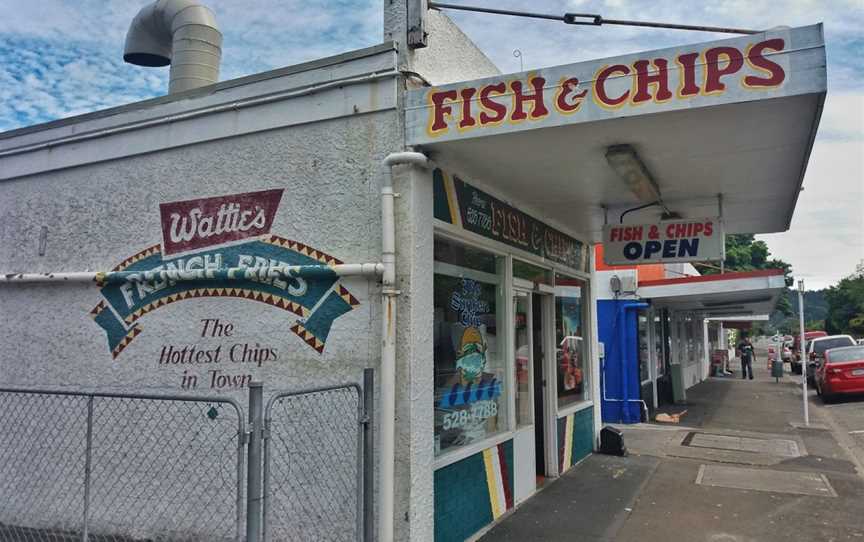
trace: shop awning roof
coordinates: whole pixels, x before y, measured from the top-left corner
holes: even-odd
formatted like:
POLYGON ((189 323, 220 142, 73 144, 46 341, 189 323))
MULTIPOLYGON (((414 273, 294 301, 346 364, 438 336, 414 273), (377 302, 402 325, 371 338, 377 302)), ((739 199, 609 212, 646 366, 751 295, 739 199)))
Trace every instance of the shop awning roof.
POLYGON ((653 305, 685 311, 697 311, 706 317, 765 315, 772 312, 780 296, 786 288, 784 273, 781 269, 764 270, 645 281, 639 281, 637 293, 640 298, 650 300, 653 305))
MULTIPOLYGON (((788 230, 820 118, 827 85, 822 25, 776 30, 751 36, 637 54, 410 91, 406 106, 406 136, 409 143, 427 152, 444 167, 465 180, 496 191, 517 206, 528 205, 539 217, 593 241, 600 241, 603 221, 617 222, 621 211, 643 204, 605 158, 610 145, 631 145, 653 178, 667 207, 684 218, 718 216, 718 194, 722 194, 727 233, 768 233, 788 230), (538 113, 530 97, 538 87, 544 107, 538 113), (607 105, 622 97, 620 105, 607 105)), ((656 221, 661 211, 655 207, 628 215, 627 222, 656 221)))

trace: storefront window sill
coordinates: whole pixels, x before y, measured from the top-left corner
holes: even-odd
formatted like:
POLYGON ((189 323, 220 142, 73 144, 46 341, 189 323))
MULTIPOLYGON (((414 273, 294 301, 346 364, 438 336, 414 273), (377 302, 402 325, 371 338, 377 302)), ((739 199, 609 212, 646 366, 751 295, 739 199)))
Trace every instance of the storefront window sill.
POLYGON ((578 403, 559 409, 557 417, 562 418, 570 415, 576 412, 589 408, 593 407, 593 401, 589 400, 578 403))
POLYGON ((490 448, 513 438, 514 431, 507 431, 484 440, 452 451, 445 452, 434 460, 433 465, 433 470, 437 470, 457 462, 461 460, 481 452, 486 449, 490 448))

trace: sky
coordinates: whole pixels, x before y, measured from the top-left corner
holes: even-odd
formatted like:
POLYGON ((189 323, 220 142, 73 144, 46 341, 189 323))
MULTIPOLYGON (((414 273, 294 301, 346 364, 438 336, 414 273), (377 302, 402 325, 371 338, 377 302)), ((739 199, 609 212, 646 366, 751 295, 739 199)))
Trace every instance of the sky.
MULTIPOLYGON (((454 3, 558 14, 569 12, 596 13, 612 18, 759 29, 825 23, 829 94, 790 231, 758 237, 766 241, 773 256, 791 263, 796 278, 803 278, 808 289, 824 288, 847 276, 864 260, 864 60, 864 0, 667 0, 655 1, 613 0, 448 0, 454 3)), ((147 0, 0 0, 0 132, 166 94, 168 68, 142 68, 122 63, 122 49, 128 23, 147 0)), ((225 80, 373 45, 382 41, 382 0, 205 0, 217 16, 224 38, 221 79, 225 80)), ((728 37, 720 34, 612 26, 595 27, 569 26, 557 22, 449 11, 449 15, 504 73, 612 56, 728 37)))

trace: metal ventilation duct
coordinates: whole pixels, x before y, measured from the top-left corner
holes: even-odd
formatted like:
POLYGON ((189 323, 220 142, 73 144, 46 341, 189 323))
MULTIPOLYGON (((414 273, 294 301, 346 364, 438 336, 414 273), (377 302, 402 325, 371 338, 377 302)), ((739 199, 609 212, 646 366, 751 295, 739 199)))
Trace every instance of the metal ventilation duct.
POLYGON ((222 40, 222 35, 217 27, 214 12, 197 0, 158 0, 142 8, 133 20, 127 33, 124 52, 124 61, 136 65, 154 67, 171 65, 170 72, 169 93, 175 93, 215 83, 218 79, 222 40))

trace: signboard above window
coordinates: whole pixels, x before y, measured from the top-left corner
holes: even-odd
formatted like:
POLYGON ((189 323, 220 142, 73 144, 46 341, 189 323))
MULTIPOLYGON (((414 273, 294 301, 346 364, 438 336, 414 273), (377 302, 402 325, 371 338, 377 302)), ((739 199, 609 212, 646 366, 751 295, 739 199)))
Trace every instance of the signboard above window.
POLYGON ((584 272, 588 272, 588 254, 584 243, 542 222, 454 176, 450 175, 439 169, 433 171, 434 217, 454 226, 525 251, 548 260, 584 272))
POLYGON ((409 91, 406 106, 406 128, 408 144, 417 145, 615 118, 776 98, 825 91, 825 68, 824 43, 821 24, 798 28, 779 28, 748 36, 554 67, 409 91))
POLYGON ((624 265, 721 260, 725 258, 722 222, 717 218, 696 218, 684 220, 667 221, 650 224, 624 224, 606 225, 603 230, 604 262, 609 265, 624 265))

